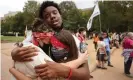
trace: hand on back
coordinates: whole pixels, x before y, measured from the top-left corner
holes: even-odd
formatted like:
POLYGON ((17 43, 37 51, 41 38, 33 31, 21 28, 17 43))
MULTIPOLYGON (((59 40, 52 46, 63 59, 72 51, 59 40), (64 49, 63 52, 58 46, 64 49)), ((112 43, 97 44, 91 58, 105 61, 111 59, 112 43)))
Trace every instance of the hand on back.
POLYGON ((13 50, 11 54, 12 54, 12 56, 13 60, 22 62, 27 61, 32 61, 32 58, 30 58, 37 55, 37 51, 39 51, 34 47, 28 46, 30 47, 17 47, 14 49, 13 50))

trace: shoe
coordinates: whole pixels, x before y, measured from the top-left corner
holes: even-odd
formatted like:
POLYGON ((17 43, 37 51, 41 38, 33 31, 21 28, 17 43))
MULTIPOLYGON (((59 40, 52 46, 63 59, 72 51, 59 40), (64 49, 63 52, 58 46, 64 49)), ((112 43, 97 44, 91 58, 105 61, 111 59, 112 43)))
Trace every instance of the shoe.
POLYGON ((133 75, 129 74, 124 74, 128 77, 133 78, 133 75))
POLYGON ((101 69, 108 69, 106 67, 102 67, 101 69))
POLYGON ((110 65, 107 66, 113 67, 114 66, 110 64, 110 65))

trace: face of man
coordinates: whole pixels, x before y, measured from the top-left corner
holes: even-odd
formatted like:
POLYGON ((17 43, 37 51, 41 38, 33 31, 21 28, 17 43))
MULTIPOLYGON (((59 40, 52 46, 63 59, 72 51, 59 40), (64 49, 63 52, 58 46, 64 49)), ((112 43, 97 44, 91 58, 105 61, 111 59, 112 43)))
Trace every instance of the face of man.
POLYGON ((83 35, 86 35, 86 31, 83 31, 83 35))
POLYGON ((53 7, 54 6, 50 6, 46 8, 45 7, 43 15, 44 19, 44 20, 48 26, 53 27, 51 28, 55 29, 61 28, 62 23, 62 19, 60 14, 57 8, 53 7))
POLYGON ((130 37, 133 41, 133 34, 132 32, 130 37))
POLYGON ((107 36, 107 34, 105 33, 103 33, 103 37, 106 38, 107 36))

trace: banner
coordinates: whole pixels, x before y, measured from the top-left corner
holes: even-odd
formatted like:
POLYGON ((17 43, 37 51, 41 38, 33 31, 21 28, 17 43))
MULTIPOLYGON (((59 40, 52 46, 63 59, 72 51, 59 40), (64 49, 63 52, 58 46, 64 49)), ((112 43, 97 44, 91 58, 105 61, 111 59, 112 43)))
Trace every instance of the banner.
POLYGON ((99 11, 98 1, 95 6, 94 10, 87 24, 87 30, 89 30, 91 28, 93 19, 95 17, 98 15, 100 15, 100 9, 99 11))

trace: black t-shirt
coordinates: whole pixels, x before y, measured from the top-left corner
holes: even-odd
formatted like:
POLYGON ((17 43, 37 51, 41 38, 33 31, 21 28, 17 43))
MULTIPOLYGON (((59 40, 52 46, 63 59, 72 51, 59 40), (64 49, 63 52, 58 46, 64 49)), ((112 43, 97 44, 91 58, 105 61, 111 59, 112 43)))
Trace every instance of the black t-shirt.
POLYGON ((53 45, 50 44, 44 44, 43 47, 39 46, 47 55, 55 61, 55 59, 52 54, 51 50, 51 46, 53 45))
POLYGON ((50 56, 49 53, 50 44, 44 44, 44 46, 43 47, 39 46, 48 56, 50 56))
MULTIPOLYGON (((54 50, 51 50, 52 46, 51 44, 44 44, 43 47, 39 46, 48 56, 52 58, 52 60, 54 60, 56 62, 65 62, 67 60, 64 58, 69 57, 67 55, 62 53, 62 55, 59 50, 58 54, 61 54, 61 57, 59 59, 57 56, 53 55, 52 51, 54 50)), ((67 54, 68 54, 68 53, 67 52, 67 54)))

